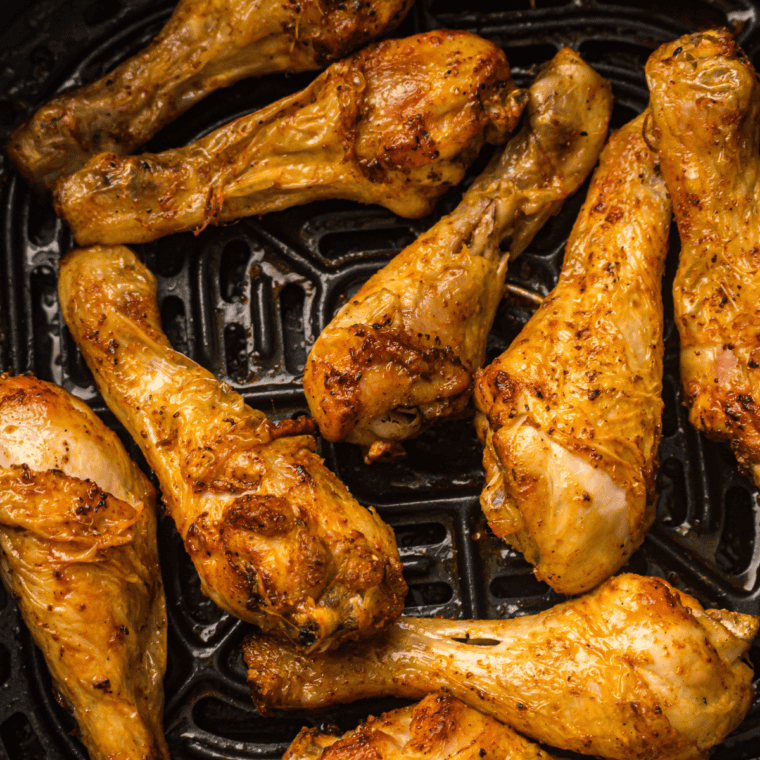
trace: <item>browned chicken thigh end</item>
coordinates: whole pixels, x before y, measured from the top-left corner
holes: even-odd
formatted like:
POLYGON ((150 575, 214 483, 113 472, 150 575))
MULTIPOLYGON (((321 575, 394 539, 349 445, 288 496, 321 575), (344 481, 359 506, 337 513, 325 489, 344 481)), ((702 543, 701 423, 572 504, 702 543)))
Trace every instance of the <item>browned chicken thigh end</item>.
POLYGON ((438 420, 466 415, 472 388, 472 374, 485 360, 486 341, 502 294, 509 259, 522 251, 549 217, 558 211, 566 197, 578 188, 592 168, 604 143, 613 103, 609 84, 567 47, 544 68, 530 88, 526 122, 468 190, 457 208, 375 274, 325 328, 310 352, 305 368, 304 386, 312 414, 327 440, 353 442, 363 447, 367 461, 404 452, 400 442, 420 434, 438 420), (508 253, 501 250, 499 242, 511 235, 508 253))
POLYGON ((439 30, 404 39, 379 42, 330 67, 306 89, 225 126, 186 147, 157 154, 125 157, 104 153, 93 158, 84 168, 56 184, 54 196, 57 213, 68 222, 79 245, 147 242, 173 232, 197 229, 324 198, 341 198, 384 205, 403 217, 417 217, 429 212, 443 191, 459 182, 485 141, 501 144, 514 128, 525 102, 524 92, 515 89, 505 54, 492 43, 468 32, 439 30))
POLYGON ((360 3, 323 0, 180 0, 170 20, 150 45, 100 79, 56 96, 13 133, 5 149, 29 183, 41 190, 51 187, 56 179, 79 170, 92 155, 105 152, 124 156, 144 144, 159 130, 211 92, 246 77, 295 72, 318 68, 342 57, 372 39, 395 28, 409 10, 413 0, 366 0, 360 3))

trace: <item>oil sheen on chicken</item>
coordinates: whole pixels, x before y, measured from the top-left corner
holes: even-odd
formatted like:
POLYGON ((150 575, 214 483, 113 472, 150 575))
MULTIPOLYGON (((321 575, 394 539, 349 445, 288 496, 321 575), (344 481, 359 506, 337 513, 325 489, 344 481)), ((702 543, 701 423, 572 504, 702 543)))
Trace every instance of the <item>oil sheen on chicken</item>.
POLYGON ((344 440, 362 445, 367 461, 402 453, 401 441, 420 434, 435 421, 467 414, 472 388, 472 374, 485 360, 486 341, 502 294, 509 259, 520 253, 550 216, 558 211, 566 197, 579 187, 595 163, 605 139, 612 106, 610 84, 566 47, 543 69, 530 88, 527 118, 522 128, 468 190, 457 208, 375 274, 324 329, 311 351, 305 368, 304 385, 310 409, 324 437, 333 441, 344 440), (509 251, 502 251, 498 243, 510 235, 509 251))
POLYGON ((659 154, 666 184, 672 197, 682 248, 673 290, 676 322, 680 335, 683 396, 692 425, 712 439, 729 442, 742 469, 760 486, 760 256, 760 85, 754 68, 726 29, 689 35, 662 47, 651 56, 646 68, 651 97, 653 142, 659 154))
POLYGON ((58 700, 72 711, 91 760, 169 760, 162 727, 167 618, 157 551, 154 489, 131 460, 119 440, 83 402, 56 386, 32 378, 0 376, 0 572, 50 670, 58 700))
POLYGON ((120 155, 132 153, 166 125, 211 92, 246 77, 317 69, 350 53, 373 38, 392 30, 405 16, 413 0, 365 0, 361 3, 319 0, 180 0, 169 21, 149 46, 96 81, 56 96, 14 132, 5 148, 22 173, 39 191, 51 186, 56 179, 80 169, 91 156, 105 151, 120 155))
POLYGON ((746 656, 760 624, 760 617, 721 610, 704 610, 698 601, 657 578, 626 574, 609 579, 592 592, 535 615, 506 620, 470 621, 401 617, 387 632, 370 642, 310 658, 266 635, 250 636, 243 645, 253 699, 259 710, 310 708, 387 694, 414 699, 444 687, 467 704, 512 726, 518 732, 554 747, 617 760, 705 760, 710 750, 740 724, 753 702, 752 670, 746 656))
POLYGON ((191 360, 172 349, 160 326, 155 278, 127 247, 97 247, 70 251, 60 264, 59 297, 64 318, 110 408, 142 449, 161 486, 163 497, 198 571, 204 593, 229 613, 290 637, 308 649, 323 649, 344 639, 371 635, 401 614, 406 588, 393 532, 374 511, 360 506, 317 454, 310 419, 286 419, 277 424, 245 404, 239 394, 191 360))
POLYGON ((655 516, 655 480, 662 412, 663 320, 660 284, 668 243, 672 207, 654 155, 641 136, 647 115, 641 115, 611 136, 567 245, 563 267, 558 283, 507 351, 477 376, 474 398, 478 413, 475 424, 484 447, 486 482, 480 501, 493 532, 521 551, 534 566, 536 576, 564 594, 577 594, 591 589, 619 569, 643 540, 655 516))
POLYGON ((468 32, 439 30, 404 39, 379 42, 331 66, 304 90, 220 128, 187 147, 155 154, 127 157, 104 153, 91 159, 84 168, 56 184, 54 197, 57 213, 68 222, 79 245, 147 242, 170 233, 226 223, 244 216, 257 215, 323 198, 342 198, 383 205, 404 217, 418 217, 430 212, 437 198, 450 186, 458 183, 485 141, 501 144, 514 128, 526 100, 523 92, 515 89, 505 55, 496 45, 468 32))
POLYGON ((488 757, 497 760, 553 760, 552 756, 537 745, 522 737, 509 727, 470 707, 446 692, 429 695, 417 704, 387 712, 378 718, 371 717, 363 724, 343 736, 325 733, 317 729, 303 729, 283 756, 283 760, 355 760, 362 758, 377 760, 481 760, 488 757))

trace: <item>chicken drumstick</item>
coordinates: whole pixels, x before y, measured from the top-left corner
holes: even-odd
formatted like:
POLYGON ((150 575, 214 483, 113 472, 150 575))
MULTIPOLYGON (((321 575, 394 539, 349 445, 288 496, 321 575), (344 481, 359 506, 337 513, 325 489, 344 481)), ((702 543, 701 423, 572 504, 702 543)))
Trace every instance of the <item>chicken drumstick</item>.
POLYGON ((760 154, 760 85, 754 68, 726 29, 688 35, 661 47, 650 57, 646 69, 651 95, 654 143, 659 154, 664 178, 673 201, 682 247, 674 288, 675 317, 681 340, 681 377, 684 398, 692 425, 711 438, 729 442, 743 470, 760 486, 760 277, 757 270, 760 263, 760 154))
POLYGON ((525 102, 524 92, 515 89, 505 55, 496 45, 468 32, 439 30, 404 39, 377 43, 330 67, 304 90, 220 128, 185 148, 124 158, 107 152, 92 158, 83 169, 56 183, 54 198, 57 213, 68 222, 79 245, 147 242, 173 232, 203 228, 209 224, 222 224, 244 216, 262 214, 319 199, 342 198, 384 205, 405 218, 428 214, 437 198, 451 185, 458 183, 485 141, 501 144, 514 128, 525 102))
POLYGON ((164 695, 162 681, 166 664, 166 611, 156 543, 155 490, 127 455, 120 441, 83 402, 57 387, 34 378, 0 376, 0 571, 50 669, 55 689, 78 722, 81 738, 92 760, 169 760, 162 725, 164 695))
POLYGON ((741 722, 753 702, 752 669, 744 660, 760 623, 759 617, 720 610, 708 610, 661 579, 632 575, 610 578, 593 592, 536 615, 507 620, 463 621, 401 617, 386 633, 367 644, 310 657, 265 635, 249 636, 243 647, 253 699, 259 710, 313 708, 363 698, 389 695, 417 698, 443 687, 467 704, 506 723, 524 735, 556 747, 618 760, 701 760, 741 722))
POLYGON ((163 497, 199 573, 204 593, 229 613, 295 639, 309 650, 326 648, 342 640, 372 634, 401 614, 406 590, 393 532, 374 512, 359 505, 317 454, 310 419, 271 422, 263 413, 247 406, 239 394, 188 358, 172 350, 160 326, 154 276, 129 249, 122 247, 71 250, 60 263, 59 296, 64 318, 110 408, 141 447, 161 486, 163 497))
POLYGON ((393 29, 405 16, 413 0, 366 0, 360 3, 329 0, 180 0, 170 20, 151 44, 99 80, 56 96, 13 133, 7 145, 7 151, 22 173, 39 191, 51 186, 58 177, 68 175, 81 168, 91 156, 104 151, 124 156, 144 144, 158 131, 212 91, 244 78, 274 73, 289 73, 319 68, 342 57, 372 39, 393 29))
POLYGON ((655 515, 655 479, 662 413, 663 321, 660 284, 668 243, 672 207, 655 156, 642 138, 645 114, 611 135, 568 243, 559 282, 508 349, 477 377, 474 394, 477 430, 483 443, 487 483, 480 500, 493 532, 521 551, 535 567, 535 575, 563 594, 587 592, 618 570, 644 539, 655 515))
POLYGON ((305 368, 304 385, 310 409, 324 436, 331 441, 344 440, 362 445, 367 461, 403 452, 400 442, 422 432, 437 420, 461 416, 467 409, 472 388, 472 374, 485 360, 486 341, 502 294, 509 259, 522 251, 549 217, 558 211, 566 197, 579 187, 595 163, 605 139, 612 106, 611 86, 567 47, 544 68, 530 88, 526 123, 469 189, 456 209, 374 275, 326 327, 312 348, 305 368), (511 234, 508 254, 501 250, 498 243, 511 234))

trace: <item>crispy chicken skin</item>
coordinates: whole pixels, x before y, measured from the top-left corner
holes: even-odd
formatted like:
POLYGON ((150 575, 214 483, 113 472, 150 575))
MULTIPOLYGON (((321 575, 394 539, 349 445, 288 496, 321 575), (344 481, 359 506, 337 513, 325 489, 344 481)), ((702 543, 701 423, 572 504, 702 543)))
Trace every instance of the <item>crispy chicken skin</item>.
POLYGON ((663 174, 672 198, 682 245, 679 267, 674 284, 675 315, 681 342, 681 381, 691 423, 711 438, 729 442, 742 469, 760 486, 760 218, 757 207, 760 196, 760 89, 754 69, 727 30, 716 30, 685 36, 657 50, 649 59, 646 70, 651 96, 653 142, 659 153, 663 174))
POLYGON ((162 681, 166 664, 166 612, 156 545, 155 491, 128 456, 119 440, 85 404, 58 387, 33 378, 1 376, 0 381, 0 573, 47 663, 60 701, 72 710, 79 724, 80 736, 92 760, 169 760, 162 725, 164 695, 162 681))
POLYGON ((212 91, 247 77, 316 69, 342 57, 373 38, 392 30, 405 16, 413 0, 369 0, 361 3, 315 0, 180 0, 170 20, 150 45, 99 80, 56 96, 14 132, 5 148, 22 173, 39 191, 51 186, 56 179, 80 169, 91 156, 104 151, 121 155, 132 153, 166 125, 212 91))
POLYGON ((567 47, 544 68, 530 88, 527 118, 522 128, 467 191, 457 208, 375 274, 322 332, 311 351, 305 368, 304 385, 310 409, 324 436, 331 441, 344 440, 362 445, 367 461, 404 452, 399 441, 418 435, 437 420, 462 416, 469 406, 473 371, 485 361, 486 342, 503 289, 509 258, 521 252, 548 218, 559 210, 565 198, 579 187, 595 163, 605 139, 613 102, 609 84, 567 47), (508 253, 500 250, 499 241, 511 235, 508 253))
POLYGON ((505 353, 477 375, 475 385, 476 427, 484 447, 486 483, 480 501, 493 532, 521 551, 535 567, 535 575, 563 594, 587 592, 619 569, 644 539, 654 518, 657 453, 661 433, 663 353, 663 320, 660 284, 668 243, 672 207, 654 155, 642 137, 646 115, 640 116, 612 135, 597 168, 584 205, 569 238, 559 282, 505 353))
POLYGON ((552 760, 552 756, 535 744, 517 734, 513 729, 470 707, 446 692, 429 695, 417 704, 385 713, 378 718, 370 717, 368 721, 341 737, 306 728, 301 731, 284 755, 282 760, 358 760, 362 758, 377 760, 472 760, 491 758, 498 760, 552 760))
POLYGON ((661 579, 628 574, 609 579, 594 591, 536 615, 507 620, 463 621, 401 617, 387 632, 370 643, 309 658, 263 634, 248 637, 243 646, 253 698, 259 710, 311 708, 372 696, 391 695, 416 698, 440 688, 447 688, 453 696, 511 726, 520 733, 552 746, 618 760, 698 760, 740 723, 753 702, 752 669, 744 660, 760 623, 757 617, 719 610, 708 610, 661 579))
POLYGON ((485 141, 499 143, 513 130, 526 100, 523 92, 514 88, 505 54, 493 44, 469 32, 439 30, 400 40, 390 40, 368 46, 360 52, 331 66, 304 90, 220 128, 187 147, 158 154, 124 157, 104 153, 91 159, 83 169, 56 182, 54 198, 57 213, 68 222, 79 245, 147 242, 173 232, 229 222, 240 217, 262 214, 319 199, 345 198, 366 203, 378 203, 407 218, 427 214, 447 187, 458 183, 485 141))
POLYGON ((372 634, 402 613, 406 588, 393 532, 373 511, 360 506, 316 454, 311 419, 271 422, 263 413, 247 406, 239 394, 188 358, 172 350, 160 326, 154 277, 130 250, 121 246, 69 251, 60 264, 59 297, 65 320, 110 408, 141 447, 161 486, 163 497, 199 573, 204 593, 229 613, 292 638, 309 650, 322 650, 343 640, 372 634))

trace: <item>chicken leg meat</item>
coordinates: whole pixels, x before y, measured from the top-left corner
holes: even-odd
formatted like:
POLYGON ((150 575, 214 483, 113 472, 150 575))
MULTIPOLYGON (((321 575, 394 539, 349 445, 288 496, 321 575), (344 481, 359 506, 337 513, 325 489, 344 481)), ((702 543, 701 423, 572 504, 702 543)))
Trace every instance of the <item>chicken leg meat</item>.
POLYGON ((567 47, 544 68, 530 88, 527 118, 522 128, 467 191, 457 208, 375 274, 332 320, 312 347, 305 369, 304 386, 312 414, 327 440, 354 442, 363 447, 367 461, 404 452, 400 442, 421 433, 437 420, 461 416, 468 410, 474 370, 484 362, 487 338, 502 294, 508 261, 526 247, 535 234, 592 170, 606 137, 613 102, 609 84, 567 47), (499 241, 511 235, 508 252, 501 251, 499 241))
POLYGON ((655 480, 662 412, 663 320, 660 284, 668 243, 672 207, 654 155, 643 139, 645 113, 612 135, 602 155, 584 205, 569 238, 559 282, 508 349, 477 377, 475 385, 476 427, 485 447, 486 484, 480 500, 492 531, 519 550, 535 567, 535 575, 563 594, 587 592, 618 570, 644 539, 655 515, 655 480))
POLYGON ((84 403, 57 387, 34 378, 1 376, 0 384, 0 573, 47 663, 59 701, 71 709, 79 725, 80 736, 92 760, 169 760, 162 727, 167 618, 156 543, 155 489, 131 461, 119 440, 84 403))
POLYGON ((754 68, 726 29, 689 35, 662 47, 649 58, 646 69, 651 95, 654 144, 659 153, 663 175, 672 198, 682 246, 679 266, 674 284, 675 317, 681 340, 681 382, 691 424, 710 438, 729 442, 742 469, 760 486, 760 213, 760 85, 754 68))
POLYGON ((377 36, 392 30, 405 16, 413 0, 366 0, 360 3, 325 0, 274 1, 270 0, 180 0, 169 21, 149 46, 97 81, 57 95, 14 132, 5 148, 22 173, 39 191, 51 187, 56 179, 80 169, 91 156, 105 151, 119 155, 132 153, 166 125, 212 91, 247 77, 316 69, 342 57, 377 36))
POLYGON ((459 182, 485 141, 501 144, 514 128, 526 100, 523 92, 515 89, 505 55, 496 45, 468 32, 439 30, 404 39, 379 42, 330 67, 304 90, 220 128, 187 147, 158 154, 124 157, 105 152, 91 159, 84 168, 56 184, 54 198, 57 213, 68 222, 79 245, 147 242, 173 232, 225 223, 244 216, 258 215, 319 199, 340 198, 384 205, 403 217, 417 217, 429 212, 446 188, 459 182))
POLYGON ((312 708, 368 697, 391 695, 416 699, 443 687, 467 704, 506 723, 519 732, 551 746, 617 760, 701 760, 743 720, 753 701, 752 670, 745 658, 760 623, 759 617, 720 610, 704 610, 697 600, 678 591, 661 579, 623 574, 608 580, 593 592, 538 614, 509 620, 463 621, 401 617, 386 633, 371 642, 311 657, 264 635, 254 635, 245 640, 244 653, 253 698, 259 710, 312 708))
POLYGON ((110 408, 141 447, 160 484, 163 497, 199 573, 204 593, 229 613, 292 638, 309 650, 323 649, 342 640, 372 634, 397 617, 403 609, 406 587, 393 532, 374 512, 359 505, 317 455, 312 422, 306 418, 273 423, 263 413, 247 406, 239 394, 188 358, 172 350, 160 326, 154 277, 129 249, 122 247, 71 250, 60 263, 59 297, 64 318, 110 408))
POLYGON ((321 732, 317 729, 303 729, 283 756, 283 760, 354 760, 359 757, 381 760, 481 760, 486 757, 498 760, 553 760, 552 756, 505 725, 468 706, 448 693, 429 694, 418 704, 385 713, 378 718, 372 718, 342 737, 321 732))

